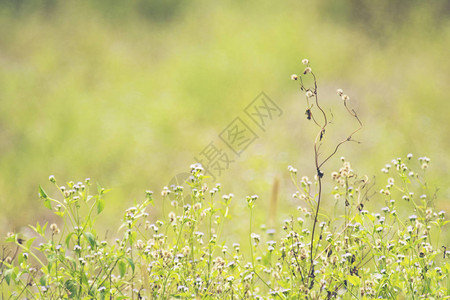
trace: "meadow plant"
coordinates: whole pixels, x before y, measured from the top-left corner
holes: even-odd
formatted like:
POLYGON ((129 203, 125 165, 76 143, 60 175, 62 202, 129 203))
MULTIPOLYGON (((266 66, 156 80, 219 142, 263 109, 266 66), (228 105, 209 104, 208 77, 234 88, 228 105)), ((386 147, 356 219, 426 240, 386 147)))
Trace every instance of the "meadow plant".
POLYGON ((375 185, 369 177, 359 175, 345 158, 341 157, 342 167, 330 174, 324 174, 323 166, 337 154, 343 144, 356 141, 352 138, 363 126, 357 114, 349 105, 350 98, 340 88, 337 93, 350 117, 355 120, 357 127, 338 143, 329 154, 322 156, 320 149, 326 138, 326 129, 331 124, 330 117, 319 102, 317 80, 308 60, 304 59, 302 75, 292 75, 291 79, 299 83, 306 105, 306 116, 318 129, 314 144, 315 178, 300 177, 296 168, 289 166, 288 171, 296 188, 293 196, 299 204, 298 210, 285 220, 280 231, 259 229, 253 223, 253 214, 258 208, 258 195, 246 196, 249 220, 248 245, 242 245, 223 236, 224 225, 231 226, 230 205, 236 200, 233 194, 223 194, 221 184, 208 184, 208 179, 201 164, 191 165, 187 191, 183 186, 173 185, 162 189, 157 201, 163 208, 163 215, 157 220, 148 212, 154 204, 154 193, 147 191, 142 201, 127 209, 123 214, 116 239, 101 239, 96 229, 96 218, 105 208, 104 196, 109 191, 99 187, 93 194, 90 180, 60 186, 53 175, 49 179, 59 193, 59 197, 52 197, 40 186, 39 197, 44 205, 60 218, 59 223, 30 225, 36 236, 25 239, 20 233, 9 233, 1 255, 0 274, 2 298, 21 299, 190 299, 216 298, 225 299, 398 299, 440 299, 448 296, 449 274, 448 251, 439 239, 446 223, 445 212, 435 210, 436 195, 428 186, 425 177, 430 159, 425 157, 414 158, 412 154, 393 160, 381 170, 387 177, 385 186, 375 195, 375 185), (368 212, 366 202, 375 197, 381 197, 385 203, 380 210, 368 212), (323 205, 328 208, 334 205, 336 214, 324 213, 323 205), (324 184, 331 188, 332 193, 324 193, 324 184), (311 86, 304 84, 309 79, 311 86))

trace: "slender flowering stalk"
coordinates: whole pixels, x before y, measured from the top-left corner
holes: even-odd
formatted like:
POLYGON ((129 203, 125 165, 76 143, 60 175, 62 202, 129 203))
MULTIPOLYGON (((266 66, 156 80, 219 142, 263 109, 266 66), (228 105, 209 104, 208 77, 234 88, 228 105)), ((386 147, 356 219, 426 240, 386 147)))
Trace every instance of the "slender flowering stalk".
POLYGON ((311 75, 313 79, 313 87, 309 88, 304 85, 301 77, 295 79, 299 82, 301 91, 305 93, 307 101, 308 107, 306 112, 308 119, 312 119, 319 129, 314 142, 314 160, 318 183, 317 202, 313 212, 314 215, 312 231, 310 243, 310 265, 308 274, 311 282, 310 286, 314 280, 314 248, 318 246, 318 242, 315 241, 316 229, 321 204, 323 184, 322 182, 324 174, 322 170, 323 165, 336 154, 341 145, 347 142, 353 141, 353 135, 362 129, 362 124, 354 109, 349 108, 347 102, 349 101, 349 97, 343 94, 341 89, 337 90, 338 95, 342 98, 344 106, 350 115, 356 119, 359 125, 357 129, 352 132, 343 140, 336 145, 334 151, 324 159, 321 159, 320 154, 320 150, 326 132, 326 128, 330 123, 327 114, 321 106, 318 96, 318 88, 316 76, 309 65, 309 61, 305 59, 301 62, 307 66, 303 73, 303 74, 307 76, 311 75), (308 98, 312 97, 314 97, 316 106, 318 109, 323 119, 323 123, 319 123, 316 118, 314 112, 309 104, 308 98))

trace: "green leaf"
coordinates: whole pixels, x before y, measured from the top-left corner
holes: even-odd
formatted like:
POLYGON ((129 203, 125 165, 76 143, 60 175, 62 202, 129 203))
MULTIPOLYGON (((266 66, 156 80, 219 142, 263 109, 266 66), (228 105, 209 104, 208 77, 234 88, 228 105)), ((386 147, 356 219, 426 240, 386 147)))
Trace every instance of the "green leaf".
POLYGON ((356 286, 359 286, 360 282, 360 278, 358 276, 352 275, 348 275, 347 277, 348 283, 349 281, 352 285, 356 286))
POLYGON ((105 203, 103 199, 101 198, 99 198, 97 202, 97 214, 100 214, 104 209, 105 203))
POLYGON ((42 234, 45 235, 45 231, 47 227, 48 223, 47 221, 42 228, 42 234))
POLYGON ((66 281, 64 285, 65 285, 65 287, 70 293, 69 298, 73 298, 77 296, 77 289, 76 282, 73 280, 70 279, 66 281))
MULTIPOLYGON (((75 270, 76 270, 77 266, 77 262, 71 257, 70 256, 66 256, 64 259, 70 262, 71 264, 72 269, 75 270)), ((62 255, 61 257, 63 257, 62 255)))
POLYGON ((85 236, 92 248, 95 248, 96 244, 95 238, 93 234, 89 232, 87 232, 84 234, 85 236))
POLYGON ((123 261, 119 261, 118 263, 119 273, 120 277, 123 278, 125 274, 126 270, 126 265, 123 261))
POLYGON ((41 198, 45 199, 48 198, 48 196, 46 192, 44 190, 40 184, 39 186, 39 194, 40 198, 41 198))
POLYGON ((135 265, 132 259, 130 258, 126 258, 128 262, 132 269, 133 275, 135 271, 135 265))
POLYGON ((49 198, 45 198, 44 201, 44 206, 49 209, 52 210, 51 201, 50 202, 49 198))
POLYGON ((363 221, 360 215, 358 214, 356 214, 354 218, 354 221, 358 223, 363 224, 363 221))
POLYGON ((10 283, 12 276, 14 270, 13 269, 9 269, 5 271, 4 274, 5 279, 8 285, 10 285, 10 283))
POLYGON ((39 282, 40 280, 40 284, 41 286, 45 286, 47 285, 47 281, 48 275, 44 275, 40 277, 39 282))
POLYGON ((65 240, 65 241, 67 248, 70 248, 70 243, 72 235, 76 234, 74 232, 70 232, 67 236, 65 240))
POLYGON ((133 231, 132 231, 129 237, 129 242, 132 244, 134 244, 136 240, 137 236, 137 232, 133 231))
POLYGON ((55 211, 54 213, 58 216, 63 217, 65 213, 65 211, 55 211))
POLYGON ((53 262, 52 261, 48 261, 47 266, 48 274, 51 274, 51 271, 53 266, 53 262))
POLYGON ((371 221, 373 222, 375 219, 375 217, 374 216, 370 214, 366 214, 365 216, 371 221))
POLYGON ((88 285, 88 279, 85 272, 83 272, 81 273, 81 277, 82 281, 81 279, 82 284, 84 284, 88 285))
MULTIPOLYGON (((5 272, 5 280, 7 276, 6 274, 9 270, 10 271, 9 276, 9 281, 13 280, 11 281, 15 281, 18 276, 19 272, 19 268, 17 267, 13 267, 15 268, 10 269, 5 272)), ((8 286, 9 284, 9 283, 8 281, 8 286)))
POLYGON ((43 199, 44 199, 44 206, 50 209, 50 210, 52 209, 51 204, 51 202, 47 194, 44 190, 40 184, 39 187, 39 197, 43 199))
POLYGON ((16 240, 17 234, 14 234, 10 236, 5 239, 5 242, 10 243, 14 243, 16 240))
MULTIPOLYGON (((38 232, 38 229, 35 227, 31 225, 28 226, 34 230, 32 231, 38 232)), ((39 227, 39 222, 38 225, 39 227)))

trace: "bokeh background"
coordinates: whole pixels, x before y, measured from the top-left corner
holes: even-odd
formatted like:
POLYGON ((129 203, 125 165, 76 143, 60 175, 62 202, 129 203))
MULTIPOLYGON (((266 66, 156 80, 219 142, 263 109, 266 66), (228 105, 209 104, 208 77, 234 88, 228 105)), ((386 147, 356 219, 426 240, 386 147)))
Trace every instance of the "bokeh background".
POLYGON ((160 190, 177 174, 188 171, 196 156, 212 141, 226 150, 218 135, 236 116, 245 117, 244 108, 263 91, 282 109, 283 114, 273 119, 265 132, 253 127, 259 138, 242 153, 217 180, 227 193, 234 192, 236 213, 245 219, 245 195, 258 194, 257 217, 261 223, 267 222, 270 193, 276 177, 280 182, 278 217, 280 222, 298 204, 291 198, 294 188, 290 182, 287 166, 294 165, 302 175, 314 176, 312 142, 317 130, 306 118, 304 98, 289 75, 303 71, 301 59, 308 58, 318 78, 320 100, 335 116, 329 135, 331 143, 344 137, 356 124, 345 115, 335 89, 343 88, 364 123, 364 130, 354 137, 362 144, 346 144, 324 171, 328 174, 340 164, 339 157, 344 155, 358 173, 376 177, 376 183, 383 187, 386 177, 379 170, 394 157, 405 157, 407 153, 431 158, 428 176, 431 188, 439 187, 437 207, 441 209, 449 209, 450 128, 449 124, 450 102, 449 91, 450 6, 448 1, 388 0, 249 1, 157 0, 109 1, 1 0, 0 9, 0 232, 19 231, 29 224, 54 220, 50 212, 44 208, 37 196, 39 183, 52 195, 56 192, 47 178, 53 174, 61 185, 70 180, 82 181, 89 176, 94 183, 113 190, 107 196, 105 215, 99 224, 105 228, 117 227, 121 211, 144 197, 145 190, 154 190, 157 204, 151 213, 156 218, 160 212, 158 202, 160 190))

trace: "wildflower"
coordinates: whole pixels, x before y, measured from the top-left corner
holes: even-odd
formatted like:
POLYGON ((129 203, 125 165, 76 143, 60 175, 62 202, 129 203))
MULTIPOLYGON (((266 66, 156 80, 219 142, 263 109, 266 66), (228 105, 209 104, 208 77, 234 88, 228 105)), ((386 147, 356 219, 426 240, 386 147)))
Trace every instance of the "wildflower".
POLYGON ((49 181, 53 183, 56 183, 56 180, 54 175, 50 175, 49 177, 49 181))
POLYGON ((294 74, 291 75, 291 80, 297 80, 298 79, 298 75, 294 74))
POLYGON ((246 197, 247 203, 249 208, 253 208, 255 202, 258 198, 258 196, 256 195, 251 195, 253 196, 248 196, 246 197))
POLYGON ((52 230, 52 234, 54 234, 54 235, 59 233, 60 231, 60 230, 57 225, 57 224, 54 223, 50 225, 50 229, 52 230))
POLYGON ((341 98, 343 101, 347 101, 351 98, 347 95, 342 95, 341 98))
POLYGON ((309 61, 309 60, 305 58, 305 59, 302 60, 302 62, 304 65, 308 65, 309 61))
POLYGON ((181 285, 177 287, 178 291, 183 292, 188 292, 189 288, 188 290, 188 287, 181 285))
POLYGON ((144 247, 145 246, 143 241, 142 240, 138 240, 136 243, 136 247, 138 250, 142 250, 144 247))
POLYGON ((310 98, 314 96, 314 93, 310 91, 307 91, 306 93, 306 97, 310 98))
POLYGON ((161 193, 162 196, 165 197, 170 194, 170 191, 168 187, 164 187, 161 193))
POLYGON ((410 221, 414 221, 418 218, 417 217, 416 215, 412 215, 410 216, 409 217, 410 221))
POLYGON ((276 230, 274 229, 267 229, 266 233, 269 235, 274 235, 276 232, 276 230))
POLYGON ((415 220, 415 225, 418 230, 422 229, 423 225, 422 223, 421 223, 417 220, 415 220))
POLYGON ((301 179, 301 181, 302 185, 307 186, 313 184, 308 180, 310 179, 306 176, 303 176, 301 179))
POLYGON ((251 281, 253 278, 253 272, 251 272, 251 273, 244 277, 243 279, 244 283, 246 281, 251 281))
POLYGON ((312 72, 312 69, 310 67, 306 67, 303 73, 304 74, 306 75, 307 74, 312 72))

